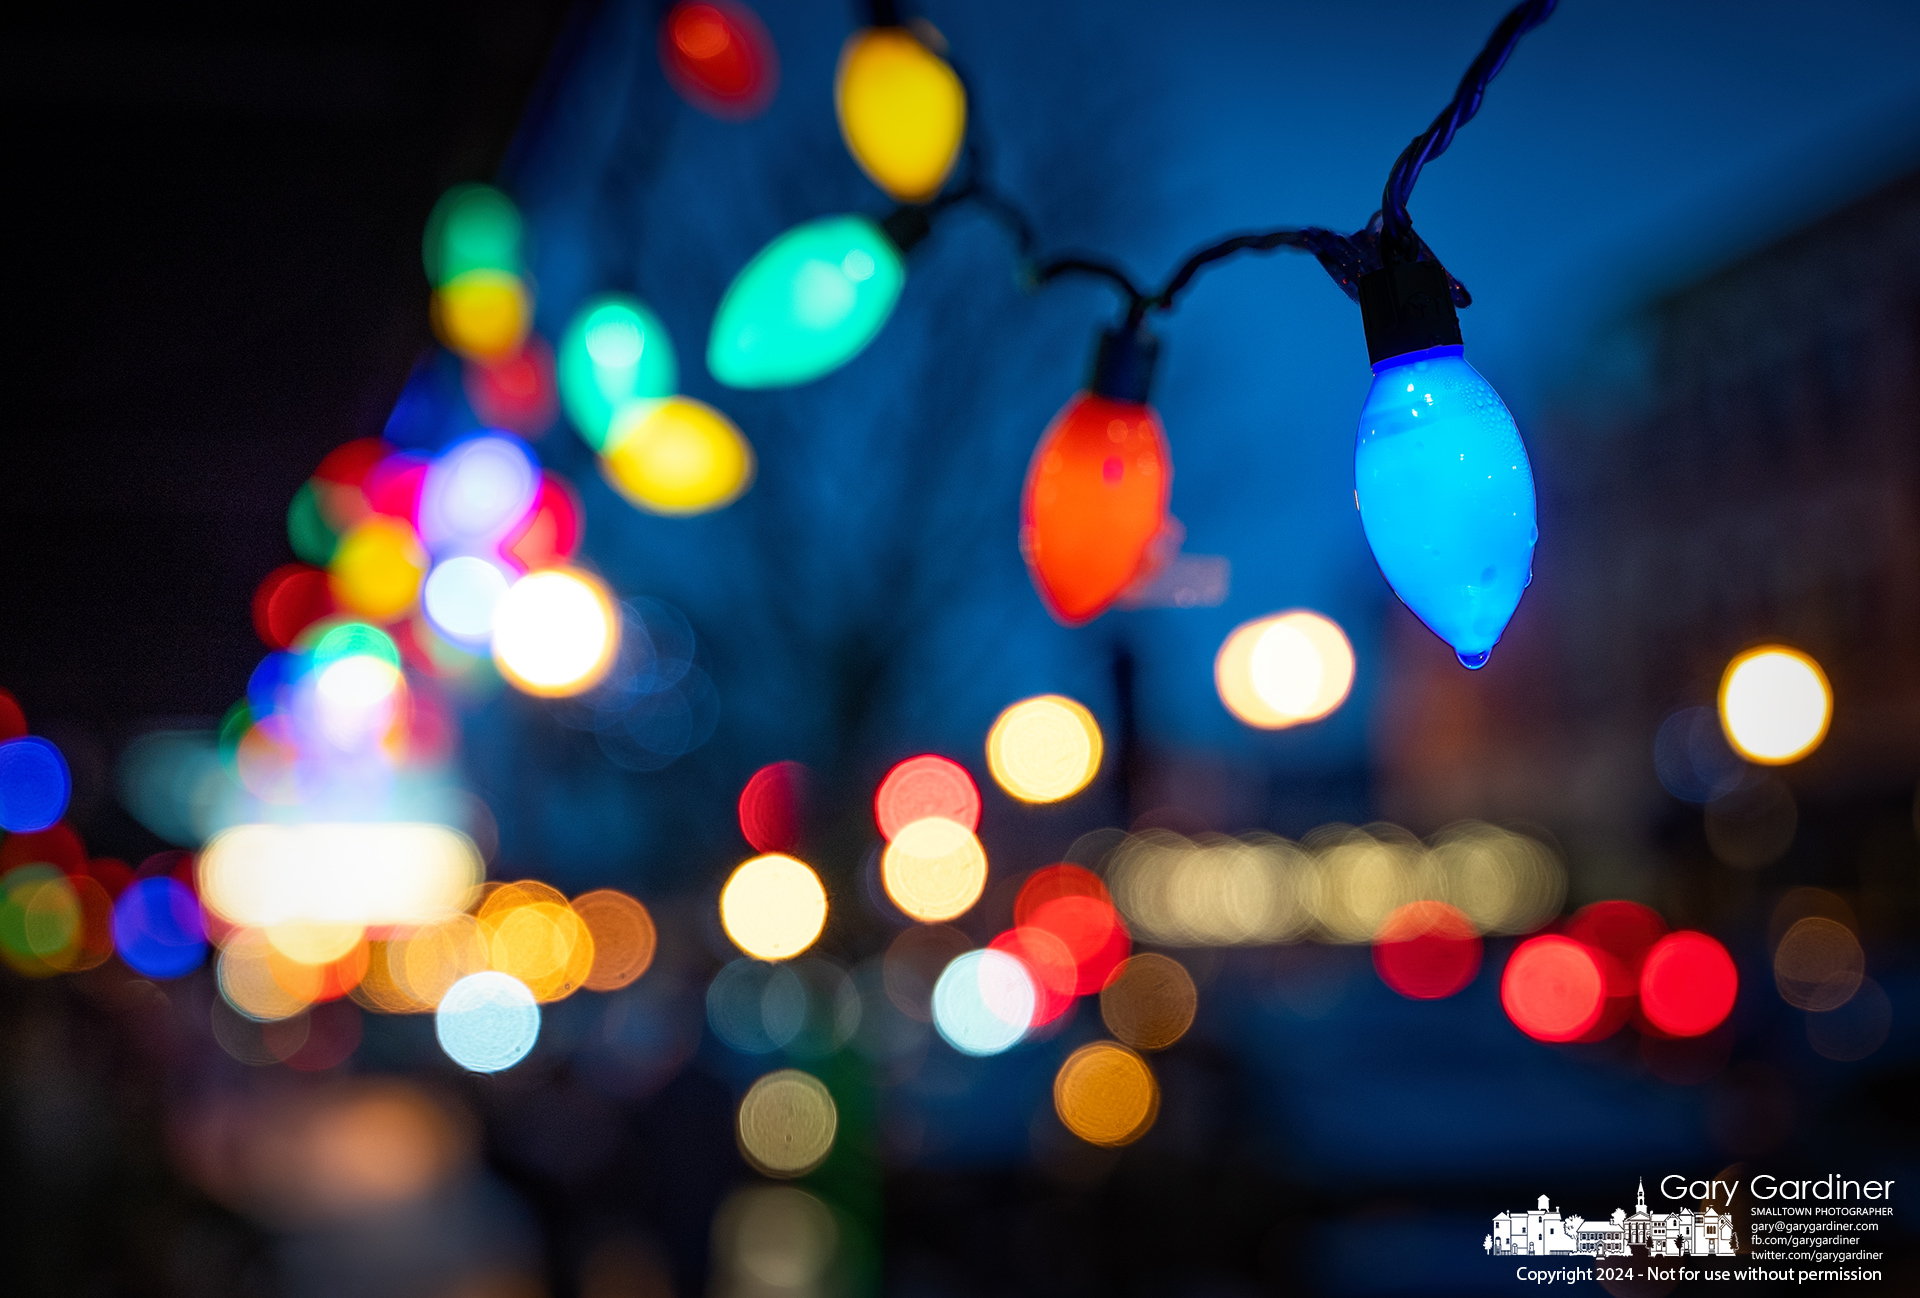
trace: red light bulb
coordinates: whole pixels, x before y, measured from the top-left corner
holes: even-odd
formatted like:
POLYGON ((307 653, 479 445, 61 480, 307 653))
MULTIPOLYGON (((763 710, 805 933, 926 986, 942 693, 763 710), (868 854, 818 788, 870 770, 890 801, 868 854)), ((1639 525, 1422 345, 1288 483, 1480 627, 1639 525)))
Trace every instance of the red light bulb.
POLYGON ((1021 550, 1045 605, 1057 619, 1072 626, 1095 618, 1150 568, 1156 556, 1154 542, 1165 526, 1173 470, 1159 416, 1146 401, 1158 343, 1142 329, 1115 329, 1102 334, 1089 387, 1074 397, 1048 427, 1035 453, 1023 492, 1021 550))
POLYGON ((677 90, 696 107, 721 118, 739 119, 757 115, 772 98, 778 79, 778 58, 770 36, 755 12, 731 0, 684 0, 669 11, 661 25, 659 45, 663 67, 677 90))

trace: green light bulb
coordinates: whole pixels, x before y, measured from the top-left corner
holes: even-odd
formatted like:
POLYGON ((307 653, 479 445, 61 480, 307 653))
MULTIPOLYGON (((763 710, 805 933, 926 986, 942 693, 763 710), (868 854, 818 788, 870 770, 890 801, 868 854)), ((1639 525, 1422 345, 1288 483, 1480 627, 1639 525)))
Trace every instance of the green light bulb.
POLYGON ((647 307, 630 297, 610 293, 588 301, 575 316, 562 339, 558 362, 558 384, 563 407, 585 442, 598 452, 603 449, 616 412, 634 400, 660 400, 672 395, 677 387, 677 362, 672 342, 663 324, 647 307))
POLYGON ((491 186, 469 184, 452 187, 439 199, 429 217, 423 239, 423 258, 428 278, 438 286, 470 270, 492 270, 518 275, 521 269, 520 250, 523 220, 511 199, 491 186))
POLYGON ((902 251, 877 222, 861 216, 835 216, 804 223, 775 238, 739 272, 720 303, 709 340, 708 369, 719 382, 738 389, 793 386, 822 377, 852 359, 870 342, 891 314, 905 279, 902 251))

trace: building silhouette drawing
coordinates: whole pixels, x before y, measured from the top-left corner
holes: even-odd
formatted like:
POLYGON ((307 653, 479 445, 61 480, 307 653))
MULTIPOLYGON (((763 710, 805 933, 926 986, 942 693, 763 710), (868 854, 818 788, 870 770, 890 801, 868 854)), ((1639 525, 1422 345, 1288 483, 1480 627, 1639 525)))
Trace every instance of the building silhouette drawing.
POLYGON ((1606 1221, 1589 1221, 1578 1215, 1564 1217, 1543 1194, 1534 1209, 1495 1215, 1492 1232, 1482 1243, 1490 1255, 1629 1257, 1634 1256, 1731 1256, 1738 1250, 1731 1215, 1710 1205, 1698 1210, 1690 1206, 1674 1212, 1649 1213, 1642 1179, 1634 1213, 1617 1208, 1606 1221))

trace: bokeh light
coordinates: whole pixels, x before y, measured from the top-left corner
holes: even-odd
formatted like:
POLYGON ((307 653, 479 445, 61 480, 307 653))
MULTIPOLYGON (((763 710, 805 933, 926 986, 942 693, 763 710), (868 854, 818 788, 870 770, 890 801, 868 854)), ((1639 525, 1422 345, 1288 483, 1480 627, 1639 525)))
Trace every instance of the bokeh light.
POLYGON ((986 749, 989 768, 996 782, 1012 796, 1024 802, 1043 803, 1062 800, 1084 789, 1098 772, 1103 752, 1102 734, 1092 714, 1078 702, 1060 695, 1043 695, 1016 703, 1001 713, 989 732, 986 749))
POLYGON ((1721 719, 1728 740, 1747 760, 1766 765, 1784 765, 1804 758, 1823 742, 1831 716, 1832 693, 1824 672, 1809 655, 1777 644, 1740 653, 1727 667, 1720 686, 1719 703, 1721 719))
POLYGON ((1888 1040, 1893 1020, 1892 1004, 1886 992, 1873 979, 1862 979, 1856 993, 1841 1005, 1831 1010, 1810 1012, 1805 1016, 1808 1042, 1818 1055, 1840 1062, 1854 1062, 1871 1056, 1888 1040))
POLYGON ((1102 902, 1111 902, 1109 891, 1099 876, 1081 866, 1061 862, 1030 873, 1014 899, 1013 914, 1016 925, 1029 923, 1035 911, 1041 906, 1060 897, 1076 896, 1096 898, 1102 902))
POLYGON ((1683 930, 1669 934, 1653 945, 1643 964, 1640 989, 1641 1007, 1648 1021, 1662 1031, 1677 1037, 1697 1036, 1712 1030, 1727 1018, 1737 998, 1738 974, 1731 957, 1720 943, 1705 934, 1683 930))
POLYGON ((922 925, 908 928, 891 941, 882 960, 882 988, 890 1003, 908 1018, 921 1023, 932 1022, 932 994, 939 978, 952 961, 967 951, 972 945, 966 935, 957 928, 943 925, 922 925))
POLYGON ((427 470, 418 505, 418 524, 420 541, 435 554, 477 550, 494 544, 524 518, 534 505, 541 485, 540 472, 524 445, 514 438, 491 432, 452 444, 433 459, 427 470))
POLYGON ((1086 995, 1100 991, 1131 952, 1131 937, 1116 908, 1103 898, 1083 895, 1065 895, 1040 903, 1031 910, 1024 926, 1044 930, 1059 939, 1070 953, 1076 972, 1074 995, 1086 995))
POLYGON ((591 936, 581 919, 556 891, 530 880, 494 888, 483 903, 476 917, 487 944, 489 966, 520 981, 542 1002, 564 999, 583 985, 593 965, 594 951, 591 936))
POLYGON ((448 1057, 468 1071, 483 1073, 497 1072, 515 1065, 531 1051, 540 1033, 541 1013, 533 993, 523 984, 505 973, 488 971, 471 974, 455 983, 439 1002, 434 1018, 437 1039, 448 1057))
POLYGON ((1138 1050, 1153 1051, 1167 1048, 1181 1038, 1191 1026, 1197 1010, 1197 990, 1190 974, 1179 962, 1163 954, 1147 952, 1129 958, 1099 994, 1102 1020, 1118 1040, 1138 1050))
POLYGON ((206 955, 205 929, 199 904, 188 889, 170 877, 158 876, 135 881, 115 901, 113 916, 113 942, 122 960, 138 973, 153 979, 173 979, 199 968, 206 955))
POLYGON ((434 627, 454 640, 468 644, 484 643, 491 635, 495 612, 509 587, 509 576, 496 564, 473 555, 459 555, 436 564, 426 578, 423 593, 423 606, 434 627))
POLYGON ((457 914, 414 931, 408 938, 388 947, 387 959, 395 980, 413 999, 429 1007, 436 1007, 456 983, 489 967, 490 947, 476 920, 471 915, 457 914))
POLYGON ((509 430, 532 440, 541 437, 551 428, 558 413, 556 362, 549 345, 537 335, 530 335, 518 353, 492 362, 468 364, 462 385, 476 417, 487 427, 509 430))
POLYGON ((1414 901, 1398 907, 1387 916, 1374 936, 1373 959, 1377 973, 1385 984, 1403 996, 1419 1000, 1439 999, 1454 995, 1471 983, 1481 963, 1481 939, 1469 919, 1459 910, 1441 901, 1414 901))
POLYGON ((958 763, 932 753, 904 759, 889 770, 876 791, 874 802, 875 821, 883 837, 890 840, 907 824, 930 817, 944 817, 971 831, 978 830, 981 808, 979 789, 966 769, 958 763))
POLYGON ((1641 975, 1647 953, 1667 932, 1667 926, 1659 914, 1643 904, 1622 900, 1605 900, 1584 906, 1566 923, 1565 935, 1585 945, 1602 971, 1607 999, 1602 1016, 1580 1039, 1603 1040, 1626 1023, 1637 1006, 1641 975))
POLYGON ((929 816, 901 827, 884 850, 881 865, 882 882, 888 896, 907 916, 925 922, 940 922, 954 918, 970 909, 985 888, 988 866, 986 855, 977 838, 963 825, 940 816, 929 816))
POLYGON ((1501 1005, 1518 1028, 1540 1041, 1563 1042, 1578 1039, 1598 1022, 1605 1008, 1606 988, 1600 965, 1587 946, 1560 935, 1544 935, 1522 942, 1510 956, 1501 979, 1501 1005))
POLYGON ((287 564, 269 573, 256 590, 252 606, 253 623, 260 639, 272 648, 283 649, 290 647, 305 629, 334 613, 335 605, 327 573, 308 564, 287 564))
POLYGON ((470 360, 489 364, 510 358, 522 348, 531 326, 533 304, 526 283, 513 273, 489 269, 473 269, 460 274, 442 284, 432 297, 431 318, 436 332, 449 349, 470 360))
POLYGON ((722 508, 740 497, 751 484, 756 466, 752 448, 740 431, 722 412, 692 398, 676 395, 660 402, 630 403, 614 414, 600 461, 607 480, 624 499, 649 512, 673 516, 697 515, 722 508))
POLYGON ((838 1127, 838 1111, 826 1086, 815 1077, 798 1069, 782 1069, 757 1079, 740 1103, 736 1124, 737 1142, 744 1157, 765 1175, 783 1178, 800 1176, 821 1164, 831 1152, 838 1127))
POLYGON ((512 200, 493 186, 465 184, 449 188, 436 203, 427 220, 422 241, 423 264, 430 281, 437 286, 473 270, 492 270, 513 273, 520 269, 520 249, 523 227, 520 215, 512 200))
POLYGON ((1158 1115, 1159 1086, 1145 1060, 1128 1048, 1111 1042, 1097 1041, 1076 1049, 1061 1065, 1053 1086, 1054 1107, 1062 1123, 1079 1138, 1093 1144, 1112 1147, 1127 1145, 1143 1136, 1158 1115))
POLYGON ((764 853, 793 852, 799 849, 803 831, 807 780, 806 768, 798 762, 784 761, 770 764, 756 771, 743 788, 737 806, 739 823, 743 836, 756 851, 764 853))
POLYGON ((504 676, 521 691, 538 696, 559 697, 577 694, 593 686, 605 675, 619 647, 619 623, 611 596, 597 578, 575 569, 555 568, 530 572, 514 583, 496 605, 493 629, 493 659, 504 676))
POLYGON ((822 1284, 839 1248, 840 1232, 832 1211, 815 1196, 791 1186, 753 1185, 733 1192, 715 1215, 713 1230, 716 1268, 725 1287, 714 1290, 718 1293, 749 1295, 823 1295, 829 1292, 822 1284))
POLYGON ((836 76, 835 97, 841 130, 849 151, 872 180, 897 201, 919 203, 934 197, 950 173, 965 134, 967 107, 965 90, 953 69, 908 28, 888 25, 867 28, 852 35, 843 47, 836 76))
POLYGON ((727 935, 744 953, 762 960, 779 960, 798 955, 812 945, 824 928, 828 910, 827 894, 818 876, 809 866, 789 856, 775 853, 759 856, 740 865, 727 880, 720 897, 721 922, 727 935))
POLYGON ((12 867, 0 881, 0 955, 11 968, 30 977, 45 976, 66 969, 81 943, 85 918, 80 897, 67 875, 51 864, 33 863, 12 867))
POLYGON ((1338 709, 1351 689, 1356 665, 1351 646, 1338 624, 1311 611, 1291 611, 1268 616, 1238 626, 1224 641, 1215 660, 1215 684, 1221 700, 1231 713, 1246 724, 1265 729, 1279 729, 1318 720, 1338 709))
POLYGON ((1729 744, 1716 709, 1693 707, 1678 710, 1666 718, 1655 735, 1654 762, 1657 777, 1670 794, 1685 801, 1704 804, 1734 792, 1745 782, 1751 770, 1729 744))
POLYGON ((392 622, 412 610, 429 561, 412 527, 405 521, 377 514, 357 525, 343 537, 329 564, 329 587, 333 600, 343 609, 378 622, 392 622))
POLYGON ((40 831, 56 823, 65 812, 71 795, 72 779, 65 759, 57 746, 43 738, 27 736, 0 743, 0 828, 12 833, 40 831))
POLYGON ((1775 948, 1773 962, 1776 984, 1783 999, 1800 1009, 1817 1012, 1834 1011, 1853 997, 1865 978, 1865 956, 1859 940, 1848 927, 1832 919, 1814 916, 1796 921, 1775 948))
POLYGON ((270 947, 265 936, 257 930, 243 929, 233 934, 224 944, 216 966, 216 980, 222 997, 240 1014, 257 1021, 275 1021, 289 1018, 307 1009, 313 999, 299 988, 289 989, 275 977, 270 947))
POLYGON ((779 83, 776 47, 754 11, 731 0, 683 0, 673 6, 662 20, 659 45, 662 65, 675 89, 694 106, 720 118, 737 120, 757 115, 771 100, 779 83))
POLYGON ((582 504, 571 485, 552 473, 543 473, 539 490, 533 507, 524 519, 506 534, 499 546, 499 554, 521 572, 561 565, 576 553, 581 539, 582 504))
POLYGON ((1151 831, 1126 838, 1109 858, 1108 875, 1116 904, 1146 940, 1174 946, 1224 946, 1283 941, 1300 934, 1315 922, 1303 891, 1312 896, 1312 862, 1297 846, 1274 837, 1242 840, 1213 836, 1194 842, 1167 831, 1151 831))
POLYGON ((937 1032, 951 1047, 967 1055, 984 1056, 1001 1053, 1022 1040, 1032 1023, 1039 996, 1031 973, 1023 960, 1002 950, 982 949, 967 952, 954 959, 939 976, 931 998, 932 1019, 937 1032))
POLYGON ((394 822, 302 824, 243 824, 219 832, 206 846, 197 863, 196 878, 206 907, 228 923, 263 927, 303 920, 382 926, 428 924, 466 908, 485 870, 473 842, 444 824, 394 822))
POLYGON ((646 907, 636 899, 614 889, 599 889, 575 898, 570 906, 586 928, 591 940, 592 960, 583 985, 591 990, 603 992, 616 990, 637 980, 651 965, 657 945, 656 927, 646 907))
POLYGON ((1030 1027, 1038 1028, 1058 1020, 1072 1008, 1078 993, 1079 971, 1071 951, 1057 935, 1048 930, 1022 924, 997 935, 989 944, 989 949, 1014 956, 1024 964, 1033 981, 1036 999, 1030 1027))

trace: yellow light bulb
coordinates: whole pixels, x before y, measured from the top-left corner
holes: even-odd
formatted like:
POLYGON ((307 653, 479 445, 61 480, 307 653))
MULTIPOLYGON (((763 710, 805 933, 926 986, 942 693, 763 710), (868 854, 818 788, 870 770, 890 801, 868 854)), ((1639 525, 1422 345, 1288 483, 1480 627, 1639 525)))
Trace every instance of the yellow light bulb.
POLYGON ((902 202, 925 202, 937 193, 954 166, 966 129, 966 98, 964 88, 952 68, 904 27, 872 27, 851 36, 843 49, 836 80, 836 105, 843 136, 856 161, 883 190, 902 202))
POLYGON ((502 360, 518 352, 531 326, 532 304, 526 284, 516 275, 496 269, 475 269, 456 276, 438 289, 431 302, 431 319, 437 333, 449 348, 472 360, 484 362, 502 360))
POLYGON ((615 415, 601 464, 609 482, 625 499, 650 512, 671 515, 692 515, 718 509, 738 498, 750 484, 756 467, 751 446, 724 414, 692 398, 677 396, 661 401, 631 401, 615 415))

